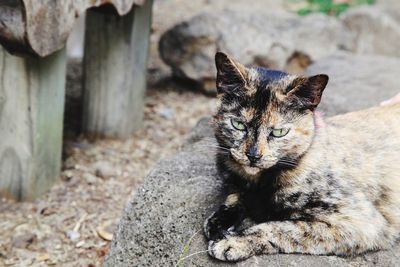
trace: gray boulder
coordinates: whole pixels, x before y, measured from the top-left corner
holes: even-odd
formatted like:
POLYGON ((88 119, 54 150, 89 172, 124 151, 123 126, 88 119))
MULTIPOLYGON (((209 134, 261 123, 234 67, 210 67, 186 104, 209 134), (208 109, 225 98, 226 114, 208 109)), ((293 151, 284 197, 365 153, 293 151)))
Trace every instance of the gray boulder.
POLYGON ((394 19, 399 23, 400 23, 400 1, 396 0, 377 0, 375 6, 388 13, 394 19))
POLYGON ((260 65, 272 68, 283 69, 289 66, 302 66, 312 61, 331 54, 338 49, 343 42, 343 28, 340 22, 335 18, 320 14, 315 14, 302 18, 292 14, 284 12, 269 13, 262 11, 253 11, 221 10, 213 12, 206 12, 177 25, 165 33, 160 40, 159 47, 161 58, 172 68, 174 75, 197 81, 202 84, 205 89, 215 90, 215 75, 214 56, 217 51, 223 51, 228 53, 245 65, 260 65), (298 64, 292 62, 297 60, 301 61, 298 64))
MULTIPOLYGON (((146 179, 144 184, 129 202, 116 231, 105 266, 247 266, 374 266, 400 266, 400 247, 396 246, 391 250, 369 253, 356 257, 346 258, 333 256, 289 255, 282 254, 257 256, 242 262, 229 264, 211 259, 206 253, 207 245, 202 232, 202 226, 205 219, 215 210, 222 200, 222 182, 216 171, 214 155, 215 142, 209 122, 206 118, 198 124, 182 149, 175 157, 162 161, 146 179)), ((400 89, 396 85, 400 64, 400 60, 376 56, 357 56, 346 54, 339 54, 318 61, 307 69, 307 75, 324 72, 329 74, 331 78, 330 83, 325 92, 321 108, 331 115, 342 112, 355 110, 377 104, 382 100, 397 93, 400 89)))
POLYGON ((374 54, 400 57, 400 49, 397 47, 400 42, 400 22, 399 11, 395 8, 390 9, 387 5, 382 5, 377 7, 371 6, 362 6, 355 8, 353 8, 343 14, 340 18, 344 25, 348 33, 349 41, 343 44, 345 49, 360 54, 374 54))
POLYGON ((342 52, 317 61, 308 67, 305 74, 312 75, 320 73, 324 73, 330 75, 330 80, 326 89, 325 89, 321 104, 319 107, 326 115, 332 115, 367 108, 374 105, 378 105, 380 102, 393 96, 400 92, 400 87, 397 78, 400 73, 400 58, 392 58, 383 56, 365 55, 356 55, 342 52))
MULTIPOLYGON (((212 131, 207 120, 202 120, 197 126, 182 151, 174 157, 160 162, 156 169, 146 178, 144 184, 129 202, 124 213, 114 237, 109 254, 103 266, 117 267, 122 266, 130 267, 135 266, 217 266, 301 266, 308 267, 331 266, 400 266, 400 247, 396 247, 391 250, 365 254, 361 256, 350 258, 331 256, 318 256, 287 254, 257 256, 242 262, 229 264, 212 259, 206 254, 207 244, 202 232, 202 226, 204 221, 217 207, 221 201, 221 195, 222 182, 217 173, 212 149, 205 147, 212 144, 210 140, 212 131), (180 257, 184 259, 179 262, 180 257), (184 255, 180 254, 185 250, 184 255)), ((353 102, 350 98, 347 102, 353 102)))

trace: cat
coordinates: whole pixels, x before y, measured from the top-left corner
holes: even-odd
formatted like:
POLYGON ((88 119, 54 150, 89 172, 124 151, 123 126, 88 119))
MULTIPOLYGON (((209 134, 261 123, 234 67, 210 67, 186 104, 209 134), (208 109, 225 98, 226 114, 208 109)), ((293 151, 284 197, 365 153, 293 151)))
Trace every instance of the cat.
POLYGON ((316 110, 329 79, 327 75, 322 74, 309 77, 298 76, 259 67, 247 68, 219 51, 215 57, 217 72, 217 91, 220 103, 213 120, 216 139, 220 148, 217 154, 217 163, 220 173, 225 179, 228 190, 226 201, 204 222, 204 230, 208 243, 208 252, 210 256, 223 261, 240 261, 255 255, 281 253, 301 253, 319 255, 354 255, 374 250, 390 248, 399 236, 400 224, 400 105, 377 107, 323 119, 316 110), (243 230, 243 221, 248 217, 256 224, 243 230))

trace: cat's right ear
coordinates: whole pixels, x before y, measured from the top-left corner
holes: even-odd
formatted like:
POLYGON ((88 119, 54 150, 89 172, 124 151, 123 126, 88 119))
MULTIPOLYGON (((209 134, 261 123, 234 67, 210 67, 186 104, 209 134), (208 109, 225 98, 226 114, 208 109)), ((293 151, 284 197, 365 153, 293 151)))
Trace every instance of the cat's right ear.
POLYGON ((321 100, 322 94, 329 80, 328 75, 324 74, 320 74, 306 78, 307 77, 300 77, 295 79, 292 84, 290 91, 287 93, 289 101, 291 101, 299 107, 303 109, 309 109, 313 111, 319 104, 321 100))
POLYGON ((215 56, 215 60, 217 71, 216 85, 218 94, 232 93, 236 90, 240 90, 244 85, 246 81, 245 77, 247 72, 246 67, 232 59, 224 53, 218 51, 215 56))

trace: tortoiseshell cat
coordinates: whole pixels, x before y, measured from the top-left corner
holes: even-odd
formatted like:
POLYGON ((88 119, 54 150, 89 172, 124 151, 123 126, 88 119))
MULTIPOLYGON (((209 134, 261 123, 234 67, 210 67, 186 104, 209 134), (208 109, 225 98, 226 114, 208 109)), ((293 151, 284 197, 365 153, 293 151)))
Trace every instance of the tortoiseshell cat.
POLYGON ((307 78, 261 68, 246 68, 222 53, 216 53, 217 89, 221 104, 214 118, 216 138, 221 148, 217 157, 220 171, 230 186, 230 191, 224 204, 205 222, 204 230, 209 242, 209 254, 218 259, 228 261, 239 261, 258 254, 293 253, 350 255, 390 247, 399 236, 400 228, 400 105, 373 108, 329 118, 325 121, 314 112, 320 101, 322 93, 328 82, 328 76, 322 74, 307 78), (238 227, 246 216, 259 223, 241 231, 238 227))

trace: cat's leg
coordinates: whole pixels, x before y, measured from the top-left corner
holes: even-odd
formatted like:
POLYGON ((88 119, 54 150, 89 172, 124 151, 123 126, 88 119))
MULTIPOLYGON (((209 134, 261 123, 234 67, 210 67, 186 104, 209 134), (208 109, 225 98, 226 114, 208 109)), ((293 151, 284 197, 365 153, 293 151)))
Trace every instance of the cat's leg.
POLYGON ((204 224, 204 232, 208 240, 215 240, 223 238, 228 233, 228 229, 237 227, 241 223, 245 217, 245 209, 242 204, 240 200, 240 193, 233 193, 228 195, 224 203, 219 207, 217 211, 212 214, 209 218, 207 218, 204 224))
MULTIPOLYGON (((210 241, 208 249, 210 255, 215 258, 225 261, 236 261, 243 260, 257 254, 272 254, 280 252, 285 253, 302 253, 319 255, 324 254, 350 255, 364 252, 370 250, 381 248, 385 241, 383 235, 378 229, 361 229, 355 224, 348 223, 347 225, 335 226, 321 222, 293 221, 284 221, 280 222, 272 222, 264 223, 251 227, 240 233, 229 235, 222 239, 217 241, 210 241)), ((374 228, 374 224, 369 227, 374 228)))

